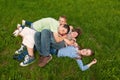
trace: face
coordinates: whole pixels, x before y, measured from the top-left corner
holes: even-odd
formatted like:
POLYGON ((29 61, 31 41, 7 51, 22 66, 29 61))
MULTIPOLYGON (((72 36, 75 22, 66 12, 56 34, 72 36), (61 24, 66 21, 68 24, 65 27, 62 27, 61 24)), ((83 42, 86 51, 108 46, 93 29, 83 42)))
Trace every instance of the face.
POLYGON ((81 55, 86 56, 90 56, 91 54, 91 50, 89 49, 84 49, 80 50, 81 55))
POLYGON ((61 17, 60 16, 59 21, 60 25, 62 25, 66 24, 66 19, 61 17))
POLYGON ((58 29, 58 33, 61 35, 65 35, 67 33, 67 29, 62 26, 64 25, 60 25, 58 29))
POLYGON ((78 35, 78 33, 76 32, 71 32, 71 34, 70 34, 72 38, 76 38, 78 35))

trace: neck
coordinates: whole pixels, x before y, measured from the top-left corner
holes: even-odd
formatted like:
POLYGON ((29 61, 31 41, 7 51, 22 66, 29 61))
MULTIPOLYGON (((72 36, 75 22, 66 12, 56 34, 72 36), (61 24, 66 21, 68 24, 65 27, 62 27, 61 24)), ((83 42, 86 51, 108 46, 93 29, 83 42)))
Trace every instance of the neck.
POLYGON ((82 58, 83 55, 81 54, 81 50, 79 50, 79 54, 82 58))

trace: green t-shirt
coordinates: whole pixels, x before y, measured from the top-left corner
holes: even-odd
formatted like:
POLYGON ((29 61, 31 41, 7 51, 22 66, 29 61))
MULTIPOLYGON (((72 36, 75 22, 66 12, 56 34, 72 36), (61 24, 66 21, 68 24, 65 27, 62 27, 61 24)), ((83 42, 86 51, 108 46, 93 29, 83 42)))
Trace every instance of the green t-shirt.
POLYGON ((43 18, 39 20, 32 23, 32 26, 35 30, 40 32, 44 29, 49 29, 53 32, 57 32, 59 25, 59 23, 56 19, 52 18, 48 17, 50 18, 43 18))

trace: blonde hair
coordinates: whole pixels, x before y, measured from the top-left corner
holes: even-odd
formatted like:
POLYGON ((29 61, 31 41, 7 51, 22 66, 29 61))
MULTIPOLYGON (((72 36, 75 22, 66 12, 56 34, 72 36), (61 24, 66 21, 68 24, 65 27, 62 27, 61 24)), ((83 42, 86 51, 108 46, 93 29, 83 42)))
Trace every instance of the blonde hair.
POLYGON ((59 17, 66 19, 65 20, 67 21, 67 17, 63 15, 59 17))

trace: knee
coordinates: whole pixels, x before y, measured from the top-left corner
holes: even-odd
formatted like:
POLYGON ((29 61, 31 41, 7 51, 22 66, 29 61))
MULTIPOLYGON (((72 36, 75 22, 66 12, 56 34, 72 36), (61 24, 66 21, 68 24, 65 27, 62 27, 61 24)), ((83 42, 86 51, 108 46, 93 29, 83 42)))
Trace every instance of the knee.
POLYGON ((34 38, 35 41, 39 39, 41 37, 41 33, 40 32, 36 32, 34 38))
POLYGON ((41 31, 41 34, 48 34, 49 32, 49 30, 47 29, 45 29, 41 31))

